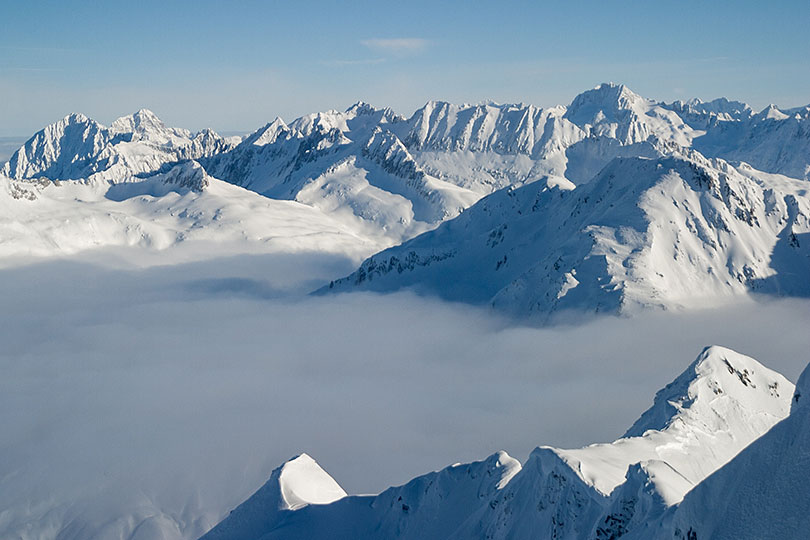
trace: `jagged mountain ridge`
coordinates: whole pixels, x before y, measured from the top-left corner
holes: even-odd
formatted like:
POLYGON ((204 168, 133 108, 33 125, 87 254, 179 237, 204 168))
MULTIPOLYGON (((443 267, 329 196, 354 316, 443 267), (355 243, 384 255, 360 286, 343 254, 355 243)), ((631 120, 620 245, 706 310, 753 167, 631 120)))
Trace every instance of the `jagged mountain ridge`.
MULTIPOLYGON (((4 174, 17 179, 43 175, 54 155, 64 153, 65 164, 81 163, 81 158, 99 160, 99 150, 74 144, 77 139, 98 145, 118 136, 117 142, 147 141, 175 148, 188 146, 189 140, 199 140, 198 148, 186 149, 178 159, 215 158, 208 164, 226 180, 263 192, 290 174, 289 167, 296 169, 329 147, 353 142, 361 145, 376 126, 395 135, 423 167, 419 153, 439 151, 446 152, 494 153, 504 156, 528 156, 537 161, 544 161, 586 139, 609 139, 625 146, 642 143, 653 137, 683 146, 693 145, 710 157, 731 157, 708 151, 713 145, 699 142, 718 139, 712 132, 725 133, 730 131, 757 132, 759 136, 750 136, 754 145, 764 146, 773 139, 803 146, 807 137, 807 107, 781 111, 772 105, 756 115, 747 105, 722 98, 706 103, 696 100, 666 104, 644 99, 624 86, 609 83, 587 91, 576 97, 568 107, 558 106, 545 109, 529 105, 458 105, 437 101, 428 103, 407 119, 388 109, 376 109, 361 101, 344 112, 330 111, 308 115, 297 119, 288 125, 278 118, 244 139, 240 151, 234 152, 232 139, 226 144, 209 129, 192 136, 187 130, 168 128, 150 111, 142 110, 129 117, 122 117, 106 128, 80 114, 71 115, 36 134, 10 162, 4 174), (246 153, 260 149, 270 157, 285 156, 270 174, 245 168, 246 153), (305 143, 292 149, 276 146, 292 139, 305 143), (772 134, 761 126, 768 123, 781 128, 783 132, 772 134), (61 148, 56 146, 55 140, 71 143, 61 148), (73 132, 66 140, 65 129, 73 132)), ((501 188, 505 185, 498 177, 507 176, 510 183, 536 180, 544 175, 509 168, 490 175, 490 183, 501 188)), ((761 170, 801 177, 805 169, 775 170, 785 166, 772 163, 773 167, 751 163, 761 170)), ((82 177, 82 171, 62 169, 53 170, 52 178, 82 177)), ((549 162, 538 169, 562 175, 566 166, 549 162)), ((774 162, 781 150, 777 148, 770 157, 774 162)), ((725 150, 739 145, 733 139, 725 150)))
POLYGON ((288 126, 278 119, 259 130, 233 150, 201 161, 211 174, 275 198, 292 198, 329 211, 351 211, 353 215, 367 221, 377 221, 384 230, 399 230, 400 241, 454 216, 483 196, 507 186, 540 180, 548 184, 569 187, 587 180, 614 157, 622 155, 656 155, 653 142, 661 137, 685 145, 691 141, 691 129, 678 119, 675 113, 641 98, 622 86, 604 85, 577 98, 571 108, 557 107, 542 109, 529 105, 455 105, 443 102, 430 102, 406 120, 387 109, 376 110, 366 104, 358 104, 341 113, 334 111, 302 117, 288 126), (379 159, 379 155, 398 155, 397 160, 379 159), (589 117, 595 108, 609 111, 589 117), (420 176, 419 186, 414 188, 414 175, 420 176))
POLYGON ((48 178, 58 180, 76 180, 96 177, 111 181, 122 181, 135 174, 153 172, 166 163, 199 158, 228 150, 236 141, 221 137, 211 130, 206 129, 195 134, 183 129, 166 127, 155 114, 145 108, 129 116, 121 117, 107 127, 81 114, 72 114, 38 132, 21 147, 3 167, 2 174, 13 179, 48 178))
POLYGON ((640 307, 692 307, 753 291, 797 295, 809 295, 810 253, 802 240, 810 231, 810 202, 805 181, 759 173, 747 166, 736 169, 721 159, 707 159, 693 150, 665 148, 658 159, 616 158, 594 180, 570 192, 534 184, 503 190, 482 200, 458 218, 412 240, 370 257, 354 274, 334 282, 322 291, 361 290, 389 291, 408 286, 456 301, 487 303, 513 315, 542 317, 568 309, 630 313, 640 307))
POLYGON ((265 493, 284 491, 275 471, 266 485, 202 538, 222 540, 244 538, 515 538, 536 537, 565 539, 614 538, 633 531, 648 531, 680 503, 685 494, 787 415, 794 392, 793 384, 749 358, 722 347, 708 347, 686 371, 657 395, 655 402, 624 438, 610 444, 594 445, 577 450, 560 450, 544 446, 534 450, 524 466, 501 451, 482 461, 456 466, 425 475, 375 496, 348 496, 323 504, 314 504, 293 509, 274 500, 265 505, 265 493))
MULTIPOLYGON (((331 111, 304 116, 288 124, 278 118, 243 139, 224 139, 207 129, 193 135, 186 130, 166 127, 153 113, 143 110, 104 126, 82 115, 71 115, 35 134, 3 168, 11 192, 23 205, 36 198, 34 185, 47 179, 120 184, 141 181, 180 165, 179 171, 202 170, 205 175, 247 188, 272 199, 293 200, 325 213, 368 245, 384 248, 432 230, 495 191, 537 183, 536 189, 572 190, 578 184, 582 188, 615 158, 662 158, 672 155, 690 155, 689 147, 698 148, 709 157, 724 155, 753 162, 763 171, 788 173, 800 179, 810 160, 806 151, 807 108, 784 111, 771 108, 755 115, 746 105, 721 99, 706 103, 695 100, 665 104, 644 99, 622 85, 603 84, 576 97, 568 107, 537 108, 531 105, 459 105, 431 101, 408 118, 360 102, 343 112, 331 111), (181 165, 190 159, 195 163, 191 168, 181 165)), ((666 305, 673 303, 671 291, 654 291, 641 304, 666 305)), ((598 300, 598 309, 616 310, 623 304, 614 298, 598 300)), ((766 176, 738 165, 740 174, 756 176, 761 184, 766 176)), ((796 195, 797 220, 803 219, 803 196, 796 195)), ((545 293, 555 296, 561 292, 548 285, 545 293)), ((739 269, 732 264, 728 273, 736 279, 739 269)), ((493 300, 497 290, 486 296, 471 301, 493 300)), ((521 292, 505 291, 502 299, 521 292)), ((796 226, 797 242, 803 228, 796 226)), ((556 304, 539 311, 557 310, 556 304)), ((514 264, 503 261, 504 271, 514 264)))

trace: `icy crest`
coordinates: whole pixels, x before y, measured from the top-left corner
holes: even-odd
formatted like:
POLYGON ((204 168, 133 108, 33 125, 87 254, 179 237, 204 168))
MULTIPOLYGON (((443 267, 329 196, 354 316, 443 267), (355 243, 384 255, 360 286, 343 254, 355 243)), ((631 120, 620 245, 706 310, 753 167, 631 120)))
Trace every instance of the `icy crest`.
POLYGON ((784 396, 792 391, 792 384, 780 375, 762 366, 753 359, 723 347, 713 346, 705 349, 685 372, 656 395, 654 405, 625 433, 624 437, 639 437, 649 430, 661 431, 682 424, 700 423, 707 432, 720 431, 729 418, 722 417, 726 412, 733 414, 744 408, 744 404, 755 404, 760 413, 779 418, 786 416, 784 396))
POLYGON ((329 504, 346 496, 345 492, 308 454, 302 454, 289 460, 273 471, 269 479, 253 496, 231 512, 227 518, 204 536, 209 540, 218 539, 257 538, 279 524, 283 519, 286 512, 299 510, 311 504, 329 504))

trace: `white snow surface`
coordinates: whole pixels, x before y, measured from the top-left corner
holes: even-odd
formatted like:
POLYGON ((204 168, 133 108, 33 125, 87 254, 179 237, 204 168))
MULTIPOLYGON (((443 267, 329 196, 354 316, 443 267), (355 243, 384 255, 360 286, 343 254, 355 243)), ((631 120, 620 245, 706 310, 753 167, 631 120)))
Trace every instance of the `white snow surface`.
MULTIPOLYGON (((629 533, 645 534, 686 510, 674 510, 691 488, 705 489, 701 483, 744 449, 788 415, 795 388, 789 381, 750 358, 723 347, 707 347, 680 376, 657 394, 654 403, 619 441, 572 450, 538 447, 524 466, 501 451, 482 461, 463 465, 457 464, 373 496, 342 497, 329 505, 292 508, 267 499, 267 492, 284 491, 283 482, 275 472, 268 483, 203 538, 207 539, 278 538, 568 538, 614 538, 629 533)), ((791 518, 781 529, 795 532, 804 515, 791 512, 808 504, 802 500, 789 508, 791 518)), ((704 498, 693 515, 704 524, 714 519, 704 498)))
POLYGON ((456 301, 489 304, 506 313, 545 320, 552 314, 571 309, 600 312, 631 313, 646 307, 669 309, 692 308, 721 303, 734 296, 757 292, 803 296, 810 294, 810 253, 806 239, 810 231, 810 200, 807 181, 759 172, 747 166, 736 168, 721 159, 708 159, 693 150, 681 149, 654 159, 641 157, 613 159, 592 181, 573 190, 547 187, 538 183, 498 191, 439 228, 368 258, 356 272, 327 286, 323 291, 365 290, 388 291, 409 287, 456 301))
POLYGON ((310 504, 325 504, 332 503, 346 496, 346 492, 308 455, 302 454, 287 461, 273 472, 269 480, 247 501, 234 510, 216 529, 207 534, 207 538, 257 538, 256 529, 270 529, 278 526, 277 514, 282 512, 299 510, 310 504))
POLYGON ((55 255, 63 256, 118 247, 129 247, 157 253, 182 245, 196 259, 240 253, 287 253, 310 252, 339 254, 356 259, 387 244, 358 235, 358 231, 311 207, 292 201, 273 200, 211 177, 195 161, 179 163, 167 170, 147 177, 112 183, 97 178, 80 181, 16 180, 0 177, 0 255, 3 266, 16 265, 55 255))
POLYGON ((691 146, 707 157, 749 162, 755 169, 806 180, 810 173, 808 107, 782 111, 773 106, 755 115, 746 105, 723 98, 706 103, 696 100, 666 104, 645 99, 621 84, 602 84, 577 96, 570 105, 545 108, 521 104, 457 105, 439 101, 429 102, 409 118, 360 102, 344 111, 328 111, 307 115, 285 124, 279 117, 243 139, 222 138, 209 129, 196 133, 168 127, 146 108, 104 126, 81 114, 72 114, 38 132, 13 155, 0 173, 16 181, 36 179, 123 182, 153 174, 184 160, 196 160, 209 176, 246 188, 270 198, 294 200, 320 210, 381 247, 396 244, 436 227, 496 190, 535 182, 565 190, 589 181, 616 157, 661 157, 691 146))

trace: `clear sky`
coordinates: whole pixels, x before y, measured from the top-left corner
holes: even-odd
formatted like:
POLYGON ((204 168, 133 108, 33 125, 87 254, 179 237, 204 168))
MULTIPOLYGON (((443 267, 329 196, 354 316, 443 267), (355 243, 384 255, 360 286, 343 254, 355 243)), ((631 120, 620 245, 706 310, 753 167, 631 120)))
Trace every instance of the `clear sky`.
POLYGON ((810 103, 810 3, 806 1, 658 1, 636 2, 594 1, 502 2, 270 1, 35 1, 0 0, 0 136, 26 136, 72 111, 82 112, 104 123, 143 107, 153 109, 166 123, 194 130, 209 126, 220 131, 251 131, 278 115, 288 120, 305 113, 348 106, 359 99, 409 115, 427 100, 523 102, 544 106, 569 103, 575 95, 604 81, 622 82, 646 97, 668 101, 681 98, 725 96, 746 101, 757 110, 772 102, 786 108, 810 103))

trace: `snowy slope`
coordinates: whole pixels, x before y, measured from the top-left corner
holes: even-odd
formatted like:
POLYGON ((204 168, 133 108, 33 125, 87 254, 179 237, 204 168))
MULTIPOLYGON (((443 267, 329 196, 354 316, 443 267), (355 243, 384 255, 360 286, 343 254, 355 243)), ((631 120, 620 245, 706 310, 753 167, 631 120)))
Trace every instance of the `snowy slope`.
MULTIPOLYGON (((713 540, 747 538, 767 539, 804 538, 810 529, 810 493, 806 481, 810 474, 810 409, 807 398, 810 394, 810 365, 800 378, 796 388, 790 415, 750 445, 726 465, 710 476, 687 495, 679 506, 671 508, 658 523, 651 524, 650 530, 655 532, 655 538, 668 539, 708 539, 713 540)), ((629 535, 628 538, 651 538, 653 533, 646 535, 629 535)))
MULTIPOLYGON (((711 302, 752 289, 787 294, 807 294, 807 195, 802 183, 778 175, 805 180, 810 169, 809 108, 783 110, 771 106, 757 115, 744 104, 724 99, 663 104, 639 96, 625 86, 610 83, 583 92, 568 105, 542 109, 531 105, 459 105, 433 100, 407 118, 360 102, 344 111, 313 113, 286 123, 278 118, 243 139, 224 139, 208 129, 195 134, 165 125, 148 109, 116 120, 108 128, 80 114, 73 114, 36 133, 2 168, 7 192, 23 201, 51 179, 97 185, 92 196, 58 197, 64 213, 101 212, 90 235, 70 226, 58 233, 49 212, 32 226, 23 207, 6 213, 5 252, 51 254, 110 243, 167 246, 180 224, 169 231, 140 233, 143 212, 171 223, 175 208, 156 195, 148 207, 114 199, 130 189, 110 190, 108 199, 122 204, 95 205, 107 184, 139 183, 192 159, 197 175, 220 179, 270 199, 294 201, 318 211, 316 221, 330 221, 366 246, 352 253, 368 253, 429 233, 410 244, 367 261, 349 281, 370 287, 364 276, 374 276, 373 290, 391 290, 412 285, 458 300, 490 303, 519 315, 572 308, 602 311, 627 311, 639 306, 692 306, 702 297, 711 302), (440 232, 428 232, 458 216, 485 196, 492 196, 440 232), (666 159, 686 160, 705 172, 690 173, 691 165, 673 165, 666 159), (719 182, 709 190, 700 185, 704 175, 719 182), (672 168, 674 174, 666 177, 650 167, 672 168), (397 277, 381 267, 390 265, 394 256, 397 277)), ((236 230, 217 236, 223 240, 245 236, 236 230)), ((262 236, 281 236, 269 229, 262 236)))
POLYGON ((234 149, 202 161, 205 167, 214 175, 272 198, 292 199, 336 215, 362 229, 369 235, 385 238, 390 243, 398 242, 431 228, 445 219, 453 217, 481 196, 469 190, 432 177, 419 166, 391 129, 405 121, 387 109, 378 110, 359 102, 344 112, 331 111, 299 118, 288 126, 279 118, 248 137, 234 149))
MULTIPOLYGON (((452 466, 373 496, 342 497, 329 504, 294 507, 278 503, 278 497, 267 495, 284 491, 284 484, 275 472, 268 483, 203 538, 208 539, 273 538, 570 538, 614 538, 629 531, 649 530, 694 487, 787 415, 794 390, 792 383, 749 358, 722 347, 709 347, 678 378, 657 394, 654 404, 622 438, 611 444, 597 444, 573 451, 543 447, 534 450, 524 467, 501 451, 480 462, 452 466)), ((319 475, 316 485, 333 482, 319 475)), ((287 468, 294 460, 276 471, 287 468)))
POLYGON ((178 246, 198 246, 195 257, 241 253, 297 252, 306 251, 341 254, 356 259, 385 245, 366 240, 349 227, 311 207, 291 201, 275 201, 211 177, 195 161, 185 161, 143 178, 134 177, 113 184, 97 178, 79 181, 53 181, 42 178, 21 181, 0 177, 0 252, 5 266, 27 258, 69 254, 118 246, 126 246, 158 251, 178 246))
POLYGON ((517 316, 540 315, 571 308, 597 311, 630 312, 641 306, 688 307, 721 301, 725 297, 754 291, 809 295, 810 255, 804 238, 810 231, 810 203, 806 182, 758 172, 746 166, 736 169, 722 160, 710 160, 691 150, 665 147, 658 159, 630 158, 615 159, 592 181, 573 190, 549 189, 537 183, 493 193, 457 218, 430 232, 367 259, 356 272, 324 289, 333 291, 361 289, 388 291, 408 286, 464 302, 487 303, 517 316))

